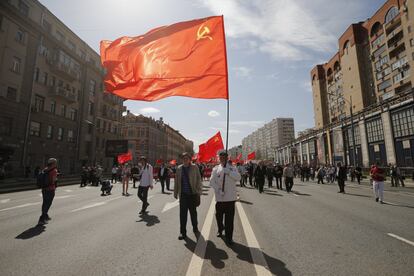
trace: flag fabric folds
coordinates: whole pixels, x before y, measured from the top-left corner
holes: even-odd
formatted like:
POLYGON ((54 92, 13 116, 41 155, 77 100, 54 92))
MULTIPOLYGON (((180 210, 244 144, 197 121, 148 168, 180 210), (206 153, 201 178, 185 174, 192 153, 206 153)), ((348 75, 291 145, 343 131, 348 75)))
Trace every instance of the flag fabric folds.
POLYGON ((252 152, 248 154, 247 160, 255 160, 256 156, 256 153, 254 152, 252 152))
POLYGON ((156 28, 143 35, 132 37, 122 37, 112 41, 100 41, 101 61, 107 72, 104 82, 106 90, 123 98, 128 99, 147 101, 153 101, 172 96, 182 96, 196 98, 215 99, 219 98, 228 99, 227 74, 227 66, 223 16, 213 16, 156 28))
POLYGON ((175 166, 177 163, 178 162, 174 159, 170 161, 169 164, 173 166, 175 166))
POLYGON ((131 160, 132 160, 132 156, 131 152, 126 153, 122 154, 121 154, 117 156, 117 160, 119 164, 123 164, 131 160))
POLYGON ((199 145, 198 160, 200 162, 209 162, 217 157, 217 152, 220 150, 224 149, 223 141, 220 132, 218 132, 205 143, 199 145))

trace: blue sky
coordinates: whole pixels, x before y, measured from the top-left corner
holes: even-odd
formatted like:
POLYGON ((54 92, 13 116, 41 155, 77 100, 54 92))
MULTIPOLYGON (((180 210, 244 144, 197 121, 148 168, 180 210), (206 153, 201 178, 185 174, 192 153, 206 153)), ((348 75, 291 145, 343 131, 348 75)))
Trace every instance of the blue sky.
MULTIPOLYGON (((229 146, 240 145, 242 139, 257 128, 277 117, 294 117, 296 132, 314 126, 312 97, 309 72, 315 64, 323 63, 329 60, 337 50, 337 39, 351 23, 362 21, 369 18, 386 0, 251 0, 92 0, 73 0, 69 1, 39 0, 54 14, 95 50, 99 52, 99 42, 104 39, 112 40, 125 35, 136 36, 144 33, 153 28, 178 22, 214 15, 224 15, 228 57, 230 97, 230 125, 229 146)), ((204 100, 174 97, 155 102, 126 101, 126 105, 131 112, 154 117, 163 117, 165 121, 178 130, 186 137, 194 141, 196 152, 199 145, 220 130, 225 140, 226 100, 204 100)))

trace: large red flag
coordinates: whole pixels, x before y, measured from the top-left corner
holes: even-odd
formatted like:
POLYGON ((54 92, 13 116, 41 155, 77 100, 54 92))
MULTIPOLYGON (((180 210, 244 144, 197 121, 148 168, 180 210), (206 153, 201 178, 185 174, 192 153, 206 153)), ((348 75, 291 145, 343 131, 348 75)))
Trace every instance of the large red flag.
POLYGON ((128 161, 132 160, 132 156, 131 152, 129 152, 127 153, 118 155, 117 158, 118 163, 121 164, 126 163, 128 161))
POLYGON ((202 162, 209 162, 211 159, 216 157, 218 151, 224 149, 223 141, 220 132, 218 132, 205 143, 199 145, 199 161, 202 162))
POLYGON ((255 151, 250 153, 249 152, 247 159, 248 160, 254 160, 256 158, 256 154, 255 151))
POLYGON ((135 37, 122 37, 112 41, 101 41, 100 48, 102 65, 106 68, 107 72, 104 82, 106 90, 123 98, 147 101, 153 101, 172 96, 181 96, 210 99, 217 98, 228 99, 227 74, 227 64, 223 16, 213 16, 156 28, 143 35, 135 37))

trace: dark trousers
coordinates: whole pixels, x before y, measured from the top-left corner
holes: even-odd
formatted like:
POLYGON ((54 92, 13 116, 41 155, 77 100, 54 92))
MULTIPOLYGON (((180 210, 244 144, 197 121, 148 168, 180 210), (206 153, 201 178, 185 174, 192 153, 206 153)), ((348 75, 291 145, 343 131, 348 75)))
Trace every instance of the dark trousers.
POLYGON ((82 187, 87 185, 87 180, 88 180, 86 176, 82 176, 81 178, 81 182, 80 186, 82 187))
POLYGON ((162 190, 162 193, 164 193, 165 182, 165 178, 160 178, 160 182, 162 190))
POLYGON ((321 184, 319 183, 324 184, 323 179, 323 177, 322 176, 318 176, 318 180, 317 184, 321 184))
POLYGON ((228 202, 216 202, 216 221, 217 219, 218 232, 222 233, 224 229, 225 231, 225 236, 227 240, 232 240, 233 238, 234 219, 235 211, 235 201, 230 201, 228 202), (224 218, 224 225, 223 222, 223 216, 224 218))
POLYGON ((249 182, 250 186, 253 186, 252 181, 252 177, 253 179, 252 175, 249 175, 248 178, 249 178, 249 182))
POLYGON ((357 173, 356 178, 359 185, 361 181, 361 175, 359 174, 358 175, 357 173))
POLYGON ((345 192, 344 190, 345 184, 345 180, 341 179, 337 179, 340 192, 345 192))
POLYGON ((196 195, 192 195, 182 194, 181 193, 179 201, 180 205, 180 233, 182 234, 186 234, 186 227, 187 223, 188 211, 190 214, 191 220, 194 232, 199 230, 198 229, 197 213, 196 209, 195 200, 196 195))
POLYGON ((273 177, 268 177, 268 187, 272 187, 273 177))
POLYGON ((285 177, 285 183, 286 189, 289 193, 292 189, 293 185, 293 178, 291 177, 285 177))
POLYGON ((168 176, 165 181, 166 181, 166 186, 167 190, 170 190, 170 177, 168 176))
POLYGON ((142 202, 142 211, 146 211, 146 210, 148 203, 147 199, 148 197, 148 192, 149 186, 145 187, 139 186, 138 189, 138 197, 142 202))
POLYGON ((112 173, 111 182, 112 183, 116 183, 117 179, 117 174, 116 173, 112 173))
POLYGON ((42 206, 42 212, 41 219, 45 219, 48 215, 48 212, 50 208, 54 198, 55 194, 55 190, 42 190, 43 201, 42 206))
POLYGON ((275 178, 277 189, 282 189, 282 177, 277 176, 276 178, 275 176, 275 178))
POLYGON ((259 190, 260 194, 261 193, 263 192, 264 182, 265 182, 264 179, 256 179, 257 186, 259 190))

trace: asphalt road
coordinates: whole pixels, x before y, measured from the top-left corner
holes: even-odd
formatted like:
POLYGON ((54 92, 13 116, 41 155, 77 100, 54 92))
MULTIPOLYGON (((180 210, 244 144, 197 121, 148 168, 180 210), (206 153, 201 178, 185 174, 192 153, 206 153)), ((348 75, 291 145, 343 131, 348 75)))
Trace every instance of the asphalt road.
POLYGON ((58 188, 55 200, 49 213, 53 220, 44 227, 35 227, 40 214, 41 198, 39 190, 0 195, 0 275, 208 275, 414 275, 414 193, 410 190, 399 189, 385 192, 385 204, 375 203, 369 186, 353 184, 346 186, 347 194, 337 194, 337 185, 319 185, 312 182, 302 183, 296 179, 293 193, 266 188, 264 195, 251 188, 239 188, 240 200, 236 205, 234 245, 228 247, 221 238, 214 236, 217 230, 214 215, 214 196, 206 181, 202 200, 198 212, 199 226, 202 236, 197 240, 192 233, 190 219, 188 223, 188 241, 177 240, 179 232, 178 206, 171 194, 161 194, 159 184, 149 194, 150 198, 149 215, 138 216, 140 205, 135 189, 130 189, 131 197, 121 197, 121 185, 117 183, 111 196, 101 197, 99 188, 71 186, 58 188))

